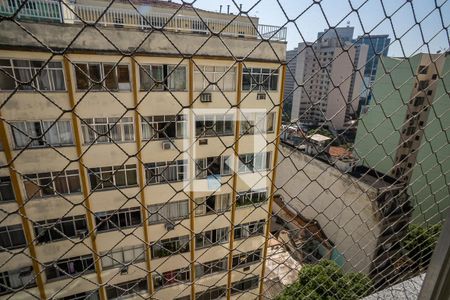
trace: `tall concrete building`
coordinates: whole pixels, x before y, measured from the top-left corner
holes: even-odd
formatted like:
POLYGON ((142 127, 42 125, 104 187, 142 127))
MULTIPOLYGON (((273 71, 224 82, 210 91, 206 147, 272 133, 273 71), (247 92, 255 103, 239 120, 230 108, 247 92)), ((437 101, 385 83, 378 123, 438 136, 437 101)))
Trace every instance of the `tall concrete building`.
MULTIPOLYGON (((0 202, 0 299, 122 299, 126 297, 165 299, 213 299, 225 296, 251 298, 260 291, 267 240, 268 200, 280 112, 280 97, 284 70, 279 59, 286 59, 285 28, 258 24, 258 18, 239 17, 200 10, 194 11, 191 6, 162 1, 136 2, 137 10, 126 2, 114 2, 103 15, 108 1, 53 2, 29 0, 40 4, 40 10, 25 10, 20 14, 21 26, 6 20, 0 21, 0 99, 1 103, 0 202), (271 46, 258 40, 255 24, 264 37, 271 39, 271 46), (222 31, 220 38, 209 33, 197 12, 213 31, 222 31), (246 58, 237 64, 234 57, 246 58)), ((12 4, 1 8, 1 15, 12 15, 16 8, 12 4)))
POLYGON ((364 73, 364 83, 362 86, 362 90, 356 92, 360 93, 360 104, 359 110, 363 110, 370 102, 372 96, 370 92, 370 89, 374 82, 375 81, 378 64, 380 56, 387 56, 389 48, 390 42, 389 35, 368 35, 357 36, 359 37, 354 42, 358 44, 364 44, 368 46, 368 50, 366 63, 364 73))
POLYGON ((397 58, 381 57, 382 62, 386 71, 379 65, 373 90, 373 98, 366 113, 361 115, 354 147, 354 152, 359 158, 361 164, 391 175, 401 181, 409 184, 408 191, 413 200, 414 210, 413 221, 421 224, 445 219, 446 213, 450 205, 449 191, 450 181, 446 173, 450 168, 450 162, 448 158, 450 154, 449 136, 448 129, 450 125, 448 114, 450 107, 448 88, 450 81, 448 74, 450 67, 449 52, 437 54, 417 54, 408 58, 397 58))
POLYGON ((286 51, 286 59, 287 65, 285 81, 284 92, 283 115, 285 118, 291 116, 292 111, 292 107, 294 92, 297 86, 295 76, 297 61, 298 49, 297 47, 292 50, 286 51))
POLYGON ((317 41, 313 43, 299 43, 295 75, 301 87, 294 92, 291 119, 298 120, 302 123, 314 126, 325 125, 332 130, 341 130, 345 128, 345 122, 351 118, 351 113, 357 111, 359 100, 359 95, 354 95, 353 91, 360 91, 362 83, 363 76, 354 76, 355 73, 363 72, 367 54, 367 45, 352 45, 353 27, 343 27, 319 33, 317 41))

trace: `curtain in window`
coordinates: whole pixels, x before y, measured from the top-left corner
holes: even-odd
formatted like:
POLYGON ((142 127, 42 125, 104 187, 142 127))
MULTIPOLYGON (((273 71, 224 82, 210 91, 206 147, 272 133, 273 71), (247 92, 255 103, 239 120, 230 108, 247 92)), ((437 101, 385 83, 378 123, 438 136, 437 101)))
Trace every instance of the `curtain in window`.
POLYGON ((34 68, 34 73, 38 73, 37 78, 39 89, 47 91, 52 89, 51 86, 49 78, 49 73, 47 69, 43 69, 39 71, 39 70, 37 67, 35 70, 34 68))
POLYGON ((60 70, 50 70, 50 75, 54 86, 54 90, 65 90, 65 86, 63 70, 62 69, 60 70))
POLYGON ((57 124, 52 121, 43 121, 43 130, 44 132, 47 131, 45 135, 45 139, 48 145, 59 145, 60 143, 58 131, 57 124))
POLYGON ((27 127, 25 122, 13 122, 11 123, 12 131, 13 135, 16 146, 17 147, 25 147, 29 141, 29 139, 27 135, 27 127))
POLYGON ((171 74, 168 78, 168 88, 171 90, 184 90, 186 87, 186 74, 185 67, 178 66, 175 70, 175 66, 168 66, 168 74, 171 74))

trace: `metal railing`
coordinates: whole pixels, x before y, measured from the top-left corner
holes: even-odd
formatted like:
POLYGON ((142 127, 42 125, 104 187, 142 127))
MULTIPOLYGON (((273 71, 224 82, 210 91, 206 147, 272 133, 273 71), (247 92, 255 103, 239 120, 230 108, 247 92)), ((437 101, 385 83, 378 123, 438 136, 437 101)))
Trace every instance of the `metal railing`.
POLYGON ((179 32, 207 34, 220 34, 225 36, 266 39, 276 41, 286 41, 287 28, 278 26, 258 24, 257 22, 246 22, 233 20, 231 15, 227 19, 209 18, 199 18, 195 16, 175 15, 168 13, 153 13, 146 12, 147 7, 140 7, 136 10, 134 9, 116 8, 109 7, 104 14, 105 6, 100 6, 73 4, 62 4, 58 1, 50 0, 30 0, 25 2, 21 0, 0 0, 0 15, 11 16, 17 12, 17 17, 21 19, 39 20, 48 21, 58 21, 62 23, 78 23, 97 24, 103 26, 108 26, 138 28, 146 30, 153 28, 179 32))
POLYGON ((61 9, 61 5, 59 1, 49 0, 35 0, 31 1, 13 0, 0 0, 0 15, 7 16, 9 17, 15 15, 19 19, 38 20, 63 22, 62 17, 61 9))

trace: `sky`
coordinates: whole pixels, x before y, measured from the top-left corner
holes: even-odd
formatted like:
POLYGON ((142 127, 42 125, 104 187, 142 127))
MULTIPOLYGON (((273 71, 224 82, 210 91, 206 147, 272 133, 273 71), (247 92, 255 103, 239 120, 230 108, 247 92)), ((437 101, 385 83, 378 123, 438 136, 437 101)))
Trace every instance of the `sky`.
POLYGON ((230 12, 236 14, 241 3, 242 11, 248 11, 249 16, 258 16, 261 24, 281 26, 287 26, 287 50, 292 49, 304 40, 312 42, 316 40, 318 32, 333 26, 343 27, 349 25, 355 28, 355 38, 364 32, 372 34, 388 34, 391 38, 391 44, 388 55, 399 57, 410 56, 418 52, 430 52, 444 51, 450 48, 449 36, 450 12, 450 0, 315 0, 191 0, 186 3, 194 2, 194 7, 215 11, 219 11, 219 6, 223 5, 222 12, 226 12, 228 4, 230 7, 230 12), (390 20, 385 16, 391 16, 390 20))

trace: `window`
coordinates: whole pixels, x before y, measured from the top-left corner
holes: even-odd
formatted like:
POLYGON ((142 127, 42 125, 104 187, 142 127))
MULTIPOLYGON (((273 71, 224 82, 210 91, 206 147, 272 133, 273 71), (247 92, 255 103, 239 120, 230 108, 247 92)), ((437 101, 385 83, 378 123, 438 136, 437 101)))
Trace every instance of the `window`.
POLYGON ((423 97, 415 97, 414 104, 414 106, 419 106, 423 105, 425 98, 423 97))
POLYGON ((227 227, 223 228, 221 228, 202 232, 195 235, 195 239, 196 249, 199 249, 212 246, 219 244, 224 243, 228 241, 228 238, 229 228, 227 227))
POLYGON ((147 184, 160 184, 172 182, 182 181, 185 179, 187 168, 187 160, 179 160, 175 161, 161 162, 148 163, 144 165, 145 169, 147 184))
POLYGON ((15 200, 15 197, 11 181, 11 178, 8 176, 1 176, 0 179, 0 202, 4 202, 13 201, 15 200))
POLYGON ((421 65, 420 67, 419 65, 419 74, 427 74, 428 68, 428 66, 421 65))
POLYGON ((424 90, 428 87, 429 83, 429 81, 427 80, 421 80, 420 82, 419 80, 418 90, 420 91, 424 90))
POLYGON ((227 211, 230 209, 230 194, 222 194, 220 195, 213 195, 205 197, 196 198, 195 201, 196 205, 195 210, 197 216, 208 214, 215 214, 227 211))
POLYGON ((95 272, 95 267, 93 258, 91 254, 89 255, 69 258, 48 263, 45 267, 45 272, 47 280, 58 278, 71 276, 72 277, 78 274, 83 274, 83 275, 95 272))
POLYGON ((406 133, 406 135, 413 135, 411 134, 415 133, 416 129, 416 127, 408 127, 406 133))
POLYGON ((16 292, 18 288, 19 289, 23 287, 30 287, 35 286, 35 278, 31 265, 30 267, 26 267, 18 269, 6 271, 0 273, 0 295, 8 293, 16 292))
POLYGON ((260 261, 261 259, 261 249, 257 249, 257 250, 245 253, 241 253, 233 256, 232 264, 233 268, 241 268, 255 263, 260 261))
POLYGON ((278 83, 278 69, 251 68, 244 68, 243 73, 243 77, 242 90, 272 91, 276 91, 278 83))
POLYGON ((119 267, 123 267, 127 266, 131 264, 136 264, 145 261, 145 250, 144 245, 138 245, 136 246, 128 247, 117 249, 112 249, 112 250, 100 253, 101 257, 102 268, 107 269, 119 267))
POLYGON ((34 224, 34 228, 36 239, 39 244, 58 241, 61 240, 78 237, 79 238, 83 238, 87 235, 88 231, 86 220, 84 215, 75 216, 67 217, 60 219, 54 219, 39 221, 34 224))
POLYGON ((44 67, 45 61, 39 61, 35 60, 31 61, 27 60, 7 59, 0 59, 0 67, 6 74, 0 71, 0 90, 13 90, 17 87, 20 90, 34 90, 33 87, 42 91, 65 91, 65 82, 62 62, 48 62, 44 67), (33 81, 29 81, 37 74, 38 74, 33 81))
POLYGON ((17 225, 13 225, 2 227, 0 227, 0 253, 4 249, 11 249, 9 250, 25 247, 27 244, 22 227, 22 225, 18 224, 17 225))
POLYGON ((216 115, 196 115, 195 118, 196 133, 196 137, 203 136, 201 137, 208 136, 220 136, 233 135, 234 133, 233 119, 233 115, 229 114, 220 114, 216 115))
POLYGON ((165 90, 178 91, 182 91, 186 90, 186 67, 179 65, 140 65, 140 90, 143 91, 165 90))
POLYGON ((232 284, 231 293, 232 294, 240 293, 246 291, 248 291, 254 289, 258 287, 259 277, 260 276, 254 276, 252 277, 243 279, 237 282, 235 282, 232 284))
POLYGON ((79 174, 79 170, 65 170, 65 171, 41 173, 35 174, 27 174, 23 176, 23 182, 28 199, 39 198, 50 196, 70 194, 81 192, 81 188, 79 174))
POLYGON ((190 241, 188 235, 172 238, 160 240, 152 243, 151 248, 152 258, 160 258, 187 252, 189 251, 189 245, 190 241))
POLYGON ((241 192, 237 194, 237 196, 236 203, 237 207, 246 206, 252 205, 257 206, 258 204, 266 202, 268 200, 266 190, 262 190, 264 191, 257 191, 241 192))
POLYGON ((168 139, 183 138, 187 137, 187 123, 185 115, 163 115, 161 116, 154 116, 142 117, 142 139, 147 140, 168 139))
POLYGON ((236 91, 236 68, 231 66, 231 68, 223 66, 195 66, 194 73, 194 90, 199 92, 208 91, 236 91))
POLYGON ((141 216, 139 207, 134 207, 132 208, 127 208, 114 211, 96 212, 95 215, 96 230, 99 232, 103 232, 129 228, 139 226, 141 225, 141 216))
POLYGON ((264 233, 264 229, 265 221, 263 220, 259 220, 261 221, 256 221, 237 225, 234 229, 234 236, 236 240, 241 239, 247 238, 252 236, 263 235, 264 233))
POLYGON ((432 76, 432 80, 436 80, 437 78, 437 74, 433 74, 432 76))
POLYGON ((186 282, 190 280, 190 273, 189 268, 183 268, 181 269, 174 270, 172 271, 168 271, 161 274, 159 272, 155 271, 157 274, 153 275, 153 278, 154 288, 157 289, 175 284, 186 282))
POLYGON ((111 300, 114 299, 123 299, 134 296, 138 296, 135 294, 144 293, 147 289, 147 279, 145 276, 144 278, 136 280, 126 282, 113 285, 106 286, 107 299, 111 300))
POLYGON ((195 300, 204 300, 221 299, 224 297, 226 297, 226 287, 224 286, 220 286, 218 287, 210 288, 205 291, 197 292, 195 296, 195 300))
POLYGON ((148 206, 149 214, 149 224, 155 224, 163 222, 175 221, 176 220, 185 219, 189 217, 189 213, 188 200, 183 200, 181 201, 176 201, 159 204, 156 204, 148 206))
POLYGON ((271 152, 259 152, 259 153, 252 154, 254 153, 247 154, 243 154, 239 155, 239 167, 238 172, 241 173, 245 173, 259 171, 269 170, 270 168, 270 164, 271 152))
POLYGON ((94 168, 88 169, 91 189, 97 191, 107 189, 113 189, 123 187, 132 187, 137 185, 137 180, 136 165, 132 164, 130 165, 116 166, 110 167, 106 167, 94 168))
POLYGON ((196 273, 195 271, 196 278, 199 278, 208 275, 221 272, 224 272, 228 270, 227 265, 227 258, 223 258, 221 259, 203 263, 196 264, 195 267, 196 273))
POLYGON ((61 298, 59 299, 62 300, 100 300, 98 291, 87 291, 89 292, 85 292, 79 293, 61 298))
POLYGON ((84 144, 102 143, 117 142, 125 142, 134 141, 134 130, 133 117, 124 117, 120 118, 116 117, 108 117, 104 118, 96 118, 84 119, 81 123, 82 130, 83 134, 84 144))
POLYGON ((71 125, 70 121, 59 120, 61 121, 17 121, 11 122, 11 128, 14 141, 16 148, 34 148, 41 147, 73 145, 73 138, 71 125))
POLYGON ((274 131, 274 117, 275 113, 245 113, 241 115, 240 131, 242 135, 250 134, 248 135, 259 134, 270 133, 274 131))
POLYGON ((217 157, 211 157, 196 159, 196 179, 204 179, 208 177, 208 176, 229 175, 232 173, 230 167, 232 164, 231 158, 228 156, 219 156, 217 157))
POLYGON ((88 90, 92 86, 91 90, 99 90, 106 89, 112 91, 129 91, 131 88, 128 65, 124 64, 117 65, 116 63, 74 63, 77 90, 88 90))

